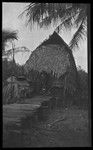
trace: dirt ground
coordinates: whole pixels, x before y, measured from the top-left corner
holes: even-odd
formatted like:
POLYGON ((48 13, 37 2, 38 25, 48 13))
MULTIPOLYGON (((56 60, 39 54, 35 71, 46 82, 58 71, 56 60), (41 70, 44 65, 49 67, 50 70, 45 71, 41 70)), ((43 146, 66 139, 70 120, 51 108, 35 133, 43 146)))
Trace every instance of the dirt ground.
POLYGON ((33 133, 30 134, 31 135, 33 134, 33 137, 30 136, 29 141, 28 147, 64 147, 86 147, 90 146, 90 142, 89 127, 88 111, 87 110, 83 110, 79 109, 76 107, 72 106, 72 107, 64 109, 65 110, 54 110, 54 112, 50 113, 50 115, 47 121, 44 123, 41 122, 36 125, 38 126, 32 125, 32 128, 30 123, 31 130, 32 129, 34 130, 33 133))
POLYGON ((22 120, 20 126, 16 125, 10 125, 4 128, 4 136, 3 143, 4 147, 90 147, 89 121, 88 114, 88 110, 83 110, 78 108, 74 106, 68 108, 57 110, 51 111, 47 121, 43 122, 42 121, 38 122, 36 118, 36 122, 32 122, 30 119, 30 117, 26 117, 26 118, 22 120))

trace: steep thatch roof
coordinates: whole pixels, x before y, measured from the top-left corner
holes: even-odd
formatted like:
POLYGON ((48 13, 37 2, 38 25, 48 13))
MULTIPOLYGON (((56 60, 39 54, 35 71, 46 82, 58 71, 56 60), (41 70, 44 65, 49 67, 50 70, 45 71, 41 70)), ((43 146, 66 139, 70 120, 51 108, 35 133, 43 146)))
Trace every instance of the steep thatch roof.
POLYGON ((55 32, 48 38, 50 39, 46 40, 33 51, 29 59, 26 63, 25 66, 25 70, 27 71, 31 69, 37 70, 41 72, 41 71, 45 70, 43 71, 49 72, 53 71, 54 74, 55 72, 58 77, 66 72, 68 67, 70 67, 69 55, 67 51, 68 48, 69 50, 69 47, 67 45, 59 35, 55 32))
POLYGON ((64 47, 69 48, 67 44, 65 42, 57 33, 57 32, 54 31, 52 35, 49 36, 49 39, 47 39, 39 45, 39 47, 48 45, 52 44, 54 45, 57 44, 55 45, 66 46, 64 47))

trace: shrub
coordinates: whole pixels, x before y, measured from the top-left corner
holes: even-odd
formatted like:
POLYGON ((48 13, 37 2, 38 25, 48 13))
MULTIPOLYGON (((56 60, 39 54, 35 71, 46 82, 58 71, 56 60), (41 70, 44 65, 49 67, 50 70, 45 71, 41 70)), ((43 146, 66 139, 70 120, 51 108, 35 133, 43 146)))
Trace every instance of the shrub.
POLYGON ((81 97, 84 98, 88 98, 88 74, 83 70, 79 70, 78 72, 80 81, 81 93, 81 97))

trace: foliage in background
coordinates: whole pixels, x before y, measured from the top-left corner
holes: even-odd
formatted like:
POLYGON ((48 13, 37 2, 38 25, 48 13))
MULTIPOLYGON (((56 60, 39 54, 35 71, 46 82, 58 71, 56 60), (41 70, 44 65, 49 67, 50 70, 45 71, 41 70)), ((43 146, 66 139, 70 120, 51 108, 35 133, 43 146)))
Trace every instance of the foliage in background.
POLYGON ((16 65, 15 61, 13 65, 13 61, 8 61, 7 59, 3 59, 5 60, 2 60, 2 76, 3 82, 8 78, 13 75, 13 71, 15 75, 16 76, 20 76, 24 74, 24 70, 23 66, 21 66, 17 64, 16 65))
POLYGON ((82 69, 78 70, 78 71, 80 82, 81 92, 81 96, 84 100, 84 98, 88 99, 88 84, 89 86, 88 79, 88 73, 87 73, 83 70, 82 69))
MULTIPOLYGON (((33 70, 30 70, 27 74, 24 70, 24 66, 21 66, 15 63, 15 67, 13 68, 13 62, 11 61, 7 61, 7 60, 6 58, 3 62, 2 60, 2 77, 3 81, 4 81, 12 75, 12 73, 13 69, 14 69, 14 73, 16 77, 19 76, 25 76, 27 80, 34 84, 36 88, 37 87, 45 87, 43 88, 49 89, 51 87, 52 83, 55 79, 54 75, 53 75, 51 71, 51 73, 41 72, 41 73, 38 71, 31 69, 33 70), (36 82, 36 86, 35 84, 36 82)), ((84 70, 80 69, 79 71, 78 69, 79 81, 80 79, 81 95, 83 99, 84 97, 87 98, 88 96, 88 75, 84 70)), ((71 85, 70 80, 71 75, 70 74, 70 76, 69 78, 69 74, 66 79, 67 80, 70 81, 68 82, 66 81, 66 85, 67 83, 70 85, 68 86, 73 86, 74 83, 72 84, 71 85)))

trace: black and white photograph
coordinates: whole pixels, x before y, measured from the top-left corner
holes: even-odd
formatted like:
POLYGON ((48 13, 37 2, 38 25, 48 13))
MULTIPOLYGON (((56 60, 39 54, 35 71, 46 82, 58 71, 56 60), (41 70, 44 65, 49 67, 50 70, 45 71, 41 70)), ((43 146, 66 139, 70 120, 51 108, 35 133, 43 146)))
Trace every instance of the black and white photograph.
POLYGON ((91 105, 89 79, 89 49, 90 45, 89 40, 89 34, 88 30, 89 26, 90 10, 90 4, 86 3, 38 3, 28 2, 2 2, 2 91, 3 135, 3 148, 47 148, 51 147, 55 148, 60 147, 91 147, 91 117, 90 115, 91 111, 90 107, 91 105))

